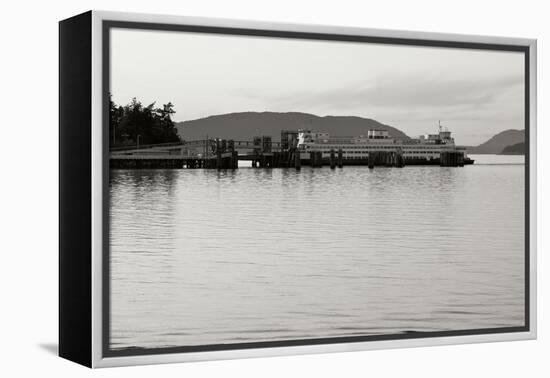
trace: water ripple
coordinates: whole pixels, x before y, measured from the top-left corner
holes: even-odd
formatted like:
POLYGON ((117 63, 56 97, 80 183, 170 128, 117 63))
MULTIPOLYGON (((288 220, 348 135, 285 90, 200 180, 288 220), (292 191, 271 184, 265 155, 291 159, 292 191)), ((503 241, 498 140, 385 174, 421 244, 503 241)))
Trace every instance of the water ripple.
POLYGON ((111 209, 111 347, 117 349, 191 345, 452 330, 523 325, 524 167, 510 157, 475 157, 480 164, 463 168, 409 167, 398 169, 351 167, 336 170, 303 168, 300 172, 290 169, 239 169, 235 171, 193 170, 113 170, 110 183, 111 209))

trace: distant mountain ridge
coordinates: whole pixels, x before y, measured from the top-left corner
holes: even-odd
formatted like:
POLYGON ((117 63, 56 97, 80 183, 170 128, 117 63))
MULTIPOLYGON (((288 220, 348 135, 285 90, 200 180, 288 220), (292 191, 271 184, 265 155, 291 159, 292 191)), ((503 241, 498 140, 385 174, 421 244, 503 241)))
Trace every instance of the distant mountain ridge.
POLYGON ((499 154, 503 152, 503 150, 509 146, 515 145, 520 143, 524 143, 525 135, 525 130, 510 129, 499 133, 494 136, 487 141, 475 147, 470 147, 468 150, 469 153, 474 154, 499 154))
POLYGON ((500 154, 503 155, 520 155, 525 154, 525 144, 526 143, 523 142, 511 145, 510 145, 506 147, 502 150, 500 154))
POLYGON ((286 129, 295 130, 303 128, 326 132, 332 135, 349 136, 366 135, 369 129, 387 130, 392 137, 408 139, 407 135, 398 129, 371 119, 352 116, 319 116, 307 113, 291 112, 282 113, 272 112, 242 112, 217 115, 199 119, 175 123, 179 135, 185 140, 204 139, 207 135, 211 138, 217 138, 241 140, 250 140, 257 135, 270 135, 274 141, 280 141, 280 131, 286 129))

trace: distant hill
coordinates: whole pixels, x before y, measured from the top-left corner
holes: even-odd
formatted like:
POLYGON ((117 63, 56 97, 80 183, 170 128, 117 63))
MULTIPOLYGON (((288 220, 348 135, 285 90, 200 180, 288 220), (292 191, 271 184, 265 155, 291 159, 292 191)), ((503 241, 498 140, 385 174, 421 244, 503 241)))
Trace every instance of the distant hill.
POLYGON ((207 134, 210 138, 217 138, 241 140, 250 140, 257 135, 271 135, 274 141, 280 141, 280 131, 286 129, 295 130, 303 128, 326 132, 332 135, 347 136, 365 135, 369 129, 387 130, 392 137, 405 139, 410 138, 401 131, 393 127, 383 124, 371 119, 351 116, 328 116, 320 117, 312 114, 293 112, 284 113, 268 112, 243 112, 218 115, 205 118, 175 123, 179 134, 184 140, 204 139, 207 134))
POLYGON ((525 134, 524 130, 519 130, 509 129, 511 130, 506 130, 492 137, 492 138, 476 147, 472 147, 467 150, 471 154, 500 154, 506 147, 520 143, 524 143, 525 134))
POLYGON ((520 142, 522 143, 519 143, 507 146, 502 150, 500 154, 503 155, 521 155, 525 153, 525 146, 524 142, 520 142))

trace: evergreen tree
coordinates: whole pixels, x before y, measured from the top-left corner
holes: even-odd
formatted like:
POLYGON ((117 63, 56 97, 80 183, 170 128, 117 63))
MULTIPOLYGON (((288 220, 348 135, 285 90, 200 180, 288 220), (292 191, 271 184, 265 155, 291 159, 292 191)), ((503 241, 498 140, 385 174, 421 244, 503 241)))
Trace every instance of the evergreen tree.
POLYGON ((122 145, 137 145, 139 135, 139 144, 154 144, 180 141, 175 125, 171 117, 175 114, 174 105, 170 102, 157 109, 154 102, 145 106, 134 97, 131 102, 124 106, 118 106, 110 99, 109 119, 110 123, 110 140, 111 146, 122 145))

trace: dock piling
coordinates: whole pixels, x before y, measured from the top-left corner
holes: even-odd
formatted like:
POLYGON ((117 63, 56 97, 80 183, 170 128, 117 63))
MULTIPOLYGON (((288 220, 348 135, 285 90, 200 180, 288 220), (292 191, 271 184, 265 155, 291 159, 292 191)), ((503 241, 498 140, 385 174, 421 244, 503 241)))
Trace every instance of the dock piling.
POLYGON ((335 153, 334 149, 331 149, 330 152, 330 167, 331 169, 335 169, 336 165, 335 153))
POLYGON ((300 151, 296 149, 294 149, 294 165, 296 170, 300 170, 301 168, 301 164, 300 151))

